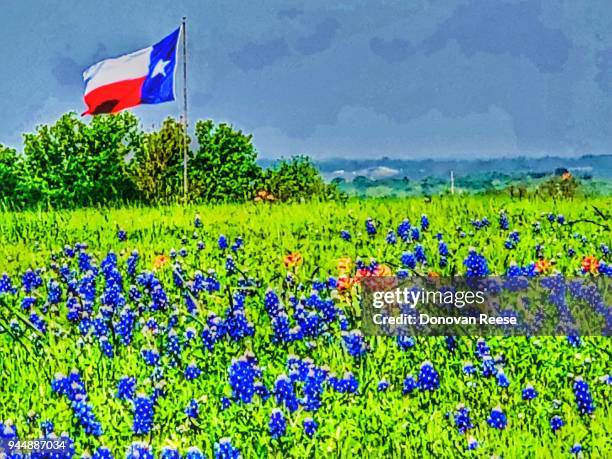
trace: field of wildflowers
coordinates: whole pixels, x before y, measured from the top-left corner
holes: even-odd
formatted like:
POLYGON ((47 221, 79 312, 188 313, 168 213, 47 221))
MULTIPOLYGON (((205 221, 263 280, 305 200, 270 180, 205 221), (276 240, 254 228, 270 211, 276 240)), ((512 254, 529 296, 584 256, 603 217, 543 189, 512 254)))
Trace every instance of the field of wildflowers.
MULTIPOLYGON (((577 199, 570 202, 512 201, 502 197, 447 197, 434 199, 364 200, 344 203, 262 204, 0 213, 0 439, 71 438, 73 445, 59 457, 129 458, 344 457, 611 457, 611 337, 365 337, 360 331, 360 281, 364 276, 427 274, 510 275, 517 272, 532 277, 558 272, 574 278, 612 275, 610 220, 611 198, 577 199)), ((611 322, 609 302, 585 295, 586 302, 611 322)))

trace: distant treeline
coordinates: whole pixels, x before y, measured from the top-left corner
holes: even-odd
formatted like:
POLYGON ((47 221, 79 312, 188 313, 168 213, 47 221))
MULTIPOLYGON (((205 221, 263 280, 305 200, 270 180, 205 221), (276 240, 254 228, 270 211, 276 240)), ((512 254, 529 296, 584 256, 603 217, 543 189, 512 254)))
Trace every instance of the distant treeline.
POLYGON ((178 200, 183 197, 183 156, 185 144, 188 149, 188 199, 192 201, 217 202, 231 202, 255 199, 269 201, 317 198, 324 199, 339 197, 339 193, 336 187, 325 182, 308 157, 301 156, 279 161, 264 170, 257 162, 257 154, 250 135, 245 134, 228 124, 216 124, 210 120, 195 122, 194 143, 181 123, 171 117, 165 120, 159 130, 148 132, 142 130, 139 120, 128 111, 119 114, 95 116, 86 124, 74 113, 65 114, 55 124, 39 126, 35 132, 24 135, 23 152, 0 145, 0 202, 11 208, 25 208, 33 206, 72 207, 132 202, 160 203, 178 200))
POLYGON ((448 179, 451 170, 455 173, 455 177, 470 176, 476 172, 480 174, 499 174, 504 177, 509 175, 513 176, 517 174, 526 175, 536 178, 547 175, 560 168, 567 169, 574 175, 586 178, 612 178, 612 155, 585 155, 578 157, 560 157, 555 155, 539 157, 502 157, 482 159, 440 159, 436 158, 419 160, 415 159, 397 159, 385 157, 373 159, 334 158, 316 161, 316 166, 329 179, 340 176, 348 180, 354 176, 364 176, 370 178, 383 178, 377 175, 384 169, 384 178, 402 178, 406 177, 411 180, 420 180, 429 176, 448 179))

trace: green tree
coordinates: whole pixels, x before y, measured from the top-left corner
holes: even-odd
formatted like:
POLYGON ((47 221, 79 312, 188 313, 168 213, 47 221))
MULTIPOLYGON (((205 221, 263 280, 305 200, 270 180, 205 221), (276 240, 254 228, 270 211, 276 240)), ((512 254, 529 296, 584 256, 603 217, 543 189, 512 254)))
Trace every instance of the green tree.
POLYGON ((167 202, 182 195, 183 163, 183 154, 186 141, 189 145, 189 137, 185 135, 184 125, 173 118, 167 118, 163 123, 159 131, 144 134, 142 141, 142 147, 138 149, 130 165, 132 178, 137 189, 143 198, 149 202, 167 202))
POLYGON ((7 203, 16 204, 17 196, 17 191, 19 183, 19 169, 21 162, 15 150, 4 146, 0 144, 0 201, 7 203))
POLYGON ((37 190, 38 198, 54 206, 68 206, 109 203, 119 200, 128 200, 135 197, 135 190, 127 170, 127 161, 140 147, 142 136, 136 116, 124 111, 122 114, 95 116, 88 125, 78 119, 75 113, 64 114, 54 125, 42 125, 37 128, 36 133, 26 134, 24 141, 25 167, 28 189, 37 190))
POLYGON ((338 198, 340 194, 338 187, 334 184, 326 184, 317 168, 315 166, 310 158, 306 156, 296 156, 286 160, 281 160, 272 168, 267 169, 263 174, 258 186, 259 191, 264 191, 273 195, 277 199, 284 201, 292 200, 317 198, 322 199, 331 199, 338 198))
POLYGON ((196 122, 195 133, 199 148, 191 157, 189 165, 189 181, 190 193, 193 197, 202 199, 206 201, 241 201, 251 197, 254 185, 261 175, 261 168, 256 164, 257 153, 252 143, 252 135, 247 135, 227 124, 216 125, 210 120, 196 122))

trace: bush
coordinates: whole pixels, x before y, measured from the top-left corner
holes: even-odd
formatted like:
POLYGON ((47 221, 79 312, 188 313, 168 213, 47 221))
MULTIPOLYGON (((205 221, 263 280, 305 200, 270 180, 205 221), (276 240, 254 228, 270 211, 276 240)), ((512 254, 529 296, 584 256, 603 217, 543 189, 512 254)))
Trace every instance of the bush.
POLYGON ((281 160, 273 167, 265 170, 257 186, 257 190, 260 195, 263 191, 266 195, 271 195, 276 199, 283 201, 298 200, 306 200, 315 198, 320 199, 335 199, 339 198, 341 194, 338 188, 335 184, 326 184, 323 179, 318 170, 307 156, 297 156, 287 160, 281 160))
POLYGON ((7 147, 0 145, 0 202, 13 203, 17 200, 17 190, 19 182, 19 169, 21 162, 18 157, 16 151, 7 147))
POLYGON ((252 143, 252 135, 247 135, 227 124, 216 125, 210 120, 196 122, 195 134, 199 147, 190 160, 189 166, 190 196, 206 201, 242 201, 248 199, 252 194, 253 187, 261 177, 261 168, 256 164, 257 153, 252 143))
POLYGON ((132 179, 142 198, 148 202, 168 202, 183 195, 183 158, 185 143, 189 144, 190 140, 185 134, 184 125, 176 120, 168 117, 163 123, 159 131, 144 134, 141 148, 137 149, 134 157, 130 164, 132 179))
POLYGON ((127 169, 127 158, 140 148, 142 137, 137 118, 127 111, 116 115, 94 116, 90 124, 86 124, 77 118, 75 113, 64 114, 54 125, 43 125, 38 127, 36 133, 26 134, 24 143, 25 165, 25 188, 29 190, 27 198, 34 201, 41 200, 54 206, 66 207, 110 202, 135 198, 135 190, 127 169))

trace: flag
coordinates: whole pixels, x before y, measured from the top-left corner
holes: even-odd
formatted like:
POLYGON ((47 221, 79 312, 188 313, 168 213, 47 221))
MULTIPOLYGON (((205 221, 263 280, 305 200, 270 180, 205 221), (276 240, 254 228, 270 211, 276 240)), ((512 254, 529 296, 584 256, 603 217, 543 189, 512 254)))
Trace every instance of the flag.
POLYGON ((83 72, 85 85, 84 101, 88 108, 82 115, 92 115, 106 113, 113 113, 142 104, 156 104, 175 100, 174 87, 174 76, 177 59, 177 45, 180 31, 180 27, 157 43, 147 48, 118 57, 104 60, 93 65, 83 72))

